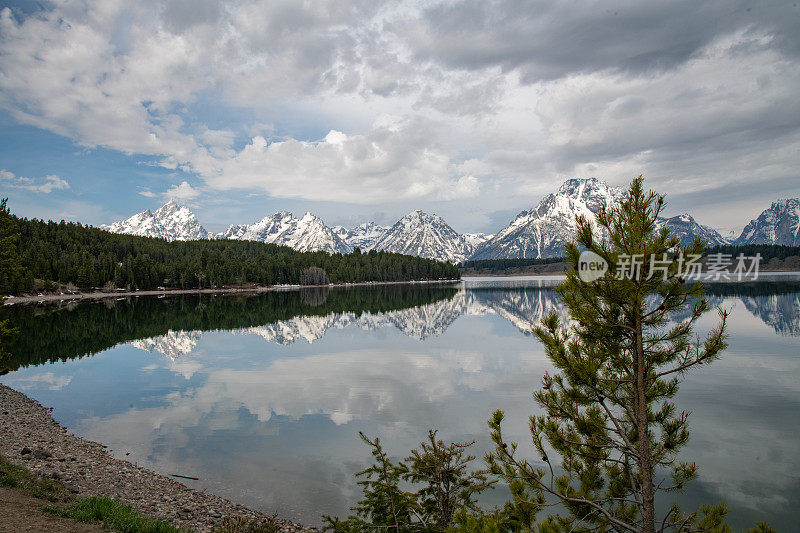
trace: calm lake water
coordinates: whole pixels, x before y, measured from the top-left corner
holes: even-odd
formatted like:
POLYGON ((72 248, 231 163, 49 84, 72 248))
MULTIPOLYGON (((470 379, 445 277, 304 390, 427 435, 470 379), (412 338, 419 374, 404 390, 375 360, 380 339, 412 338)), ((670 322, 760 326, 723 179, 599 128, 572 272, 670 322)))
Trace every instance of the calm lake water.
MULTIPOLYGON (((358 431, 381 438, 389 452, 402 459, 435 427, 446 441, 476 441, 473 455, 481 457, 488 446, 487 418, 498 407, 506 412, 505 433, 530 452, 527 418, 538 410, 531 396, 544 372, 552 368, 531 330, 545 312, 562 310, 547 278, 472 278, 455 285, 416 285, 275 292, 258 296, 143 298, 65 306, 5 306, 0 313, 17 321, 22 331, 14 343, 14 370, 0 377, 0 381, 54 408, 53 416, 76 434, 108 445, 114 455, 166 474, 182 474, 201 478, 186 484, 304 523, 319 524, 322 513, 343 516, 360 495, 353 474, 369 462, 369 449, 359 440, 358 431)), ((763 519, 782 531, 798 531, 800 505, 800 277, 790 276, 768 282, 708 286, 710 303, 731 309, 729 348, 719 361, 688 374, 677 399, 678 408, 691 410, 691 439, 682 455, 697 462, 701 476, 678 500, 688 508, 724 500, 732 509, 730 520, 737 530, 763 519)), ((497 489, 483 501, 488 507, 505 499, 505 491, 497 489)), ((701 321, 700 333, 717 323, 713 312, 701 321)))

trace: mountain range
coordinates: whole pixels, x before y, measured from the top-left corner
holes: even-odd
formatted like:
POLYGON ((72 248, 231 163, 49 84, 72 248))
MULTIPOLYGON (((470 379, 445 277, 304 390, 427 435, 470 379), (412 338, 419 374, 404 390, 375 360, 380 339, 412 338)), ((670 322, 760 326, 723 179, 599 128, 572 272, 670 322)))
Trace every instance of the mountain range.
MULTIPOLYGON (((177 240, 216 239, 250 240, 289 246, 300 251, 322 250, 331 253, 349 253, 356 247, 365 252, 373 249, 431 258, 456 263, 472 259, 532 258, 556 257, 563 254, 563 245, 574 237, 576 227, 575 216, 581 214, 590 218, 603 207, 613 205, 624 197, 625 189, 610 186, 597 178, 566 180, 557 191, 544 197, 535 208, 519 213, 506 228, 493 235, 479 233, 459 234, 439 216, 417 210, 406 215, 391 226, 382 226, 370 222, 347 228, 341 226, 329 227, 316 215, 307 212, 300 220, 284 210, 250 224, 231 225, 223 232, 217 234, 206 231, 191 211, 172 200, 154 212, 147 210, 122 221, 100 227, 113 232, 177 240)), ((711 245, 736 244, 780 244, 792 246, 800 246, 800 198, 776 201, 758 217, 747 224, 738 239, 727 239, 714 229, 700 224, 688 213, 658 220, 659 225, 667 227, 685 243, 697 234, 711 245)))
POLYGON ((299 220, 285 210, 266 217, 250 225, 232 225, 224 232, 215 236, 209 235, 209 238, 217 238, 237 240, 249 240, 288 246, 299 251, 312 251, 321 250, 332 253, 349 253, 353 249, 334 230, 325 225, 321 219, 311 213, 307 213, 299 220))

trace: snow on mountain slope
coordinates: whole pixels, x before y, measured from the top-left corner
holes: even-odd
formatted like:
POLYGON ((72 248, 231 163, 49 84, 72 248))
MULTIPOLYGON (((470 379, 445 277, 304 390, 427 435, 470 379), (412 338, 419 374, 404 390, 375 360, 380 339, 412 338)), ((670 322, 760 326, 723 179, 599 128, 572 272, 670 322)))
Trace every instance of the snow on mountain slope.
POLYGON ((231 225, 225 232, 218 234, 217 238, 237 240, 249 240, 288 246, 300 251, 325 251, 331 253, 348 253, 353 249, 345 242, 317 216, 307 213, 299 220, 285 210, 266 217, 251 225, 231 225))
MULTIPOLYGON (((101 228, 114 232, 176 240, 219 238, 256 241, 288 246, 300 251, 324 251, 332 253, 350 253, 356 246, 365 252, 373 249, 437 259, 456 263, 468 259, 534 258, 563 255, 563 244, 575 236, 575 214, 582 214, 592 219, 601 207, 622 200, 625 190, 609 186, 598 178, 566 180, 556 192, 545 197, 536 208, 519 214, 507 227, 493 236, 479 233, 458 234, 441 217, 418 211, 411 212, 389 228, 370 222, 350 228, 326 226, 320 218, 310 213, 297 220, 290 212, 281 211, 252 224, 238 224, 217 235, 208 234, 189 209, 171 201, 154 212, 147 210, 122 221, 101 228)), ((777 202, 748 225, 736 243, 741 244, 755 243, 798 244, 800 229, 798 198, 777 202)), ((730 242, 712 228, 698 224, 689 214, 660 220, 685 243, 696 233, 712 245, 730 242)))
POLYGON ((147 210, 139 213, 125 220, 108 225, 103 225, 99 228, 115 233, 161 238, 171 241, 176 240, 197 240, 210 238, 211 234, 202 227, 193 213, 187 208, 178 204, 173 200, 171 200, 154 212, 147 210))
MULTIPOLYGON (((583 215, 592 220, 603 206, 610 206, 622 200, 626 193, 625 189, 610 186, 596 178, 584 179, 569 179, 562 184, 558 191, 545 197, 535 209, 519 214, 510 225, 482 244, 478 245, 472 259, 531 258, 558 257, 564 254, 564 244, 573 239, 577 228, 575 221, 576 215, 583 215)), ((690 242, 694 235, 698 235, 712 246, 728 244, 728 240, 721 236, 716 230, 698 223, 688 213, 668 218, 659 219, 659 227, 665 226, 684 243, 690 242)))
POLYGON ((697 223, 694 218, 687 214, 683 214, 668 218, 661 218, 658 220, 659 228, 666 226, 672 234, 679 237, 684 245, 689 244, 693 239, 695 235, 706 241, 708 246, 713 246, 729 244, 728 240, 724 238, 721 234, 712 228, 697 223))
POLYGON ((800 198, 790 198, 776 201, 772 203, 771 207, 762 212, 757 219, 750 221, 736 240, 734 244, 740 245, 751 244, 771 244, 791 246, 800 246, 800 198))
POLYGON ((604 206, 608 206, 622 199, 625 193, 624 189, 609 186, 604 182, 595 178, 587 179, 570 179, 564 182, 556 193, 549 194, 532 210, 520 213, 509 225, 477 248, 471 259, 533 258, 556 257, 564 254, 564 244, 573 238, 576 230, 575 216, 581 214, 591 219, 604 206))
POLYGON ((349 229, 342 226, 337 226, 333 228, 334 233, 340 237, 344 242, 352 248, 358 247, 362 252, 368 251, 374 248, 375 244, 385 235, 390 228, 378 225, 372 222, 367 222, 349 229))
POLYGON ((379 250, 423 257, 456 263, 465 260, 472 254, 473 248, 464 237, 455 232, 441 217, 416 210, 403 217, 389 229, 383 237, 377 241, 374 247, 379 250))
POLYGON ((495 236, 493 234, 477 233, 465 233, 461 236, 463 236, 466 242, 475 249, 495 236))

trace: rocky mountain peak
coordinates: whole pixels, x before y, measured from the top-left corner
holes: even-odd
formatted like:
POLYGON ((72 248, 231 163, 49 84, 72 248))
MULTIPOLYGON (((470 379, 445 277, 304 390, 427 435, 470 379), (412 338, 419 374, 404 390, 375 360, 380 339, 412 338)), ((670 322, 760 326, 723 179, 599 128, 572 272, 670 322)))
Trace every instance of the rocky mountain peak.
POLYGON ((775 201, 755 219, 750 221, 736 240, 734 244, 776 244, 790 246, 800 246, 800 198, 789 198, 775 201))
POLYGON ((564 244, 573 238, 576 230, 575 216, 581 214, 590 219, 605 206, 609 206, 621 200, 625 193, 624 189, 609 186, 604 182, 596 178, 573 178, 565 181, 556 192, 545 196, 537 206, 529 211, 523 211, 505 228, 478 247, 472 259, 529 258, 551 257, 564 255, 564 244))
POLYGON ((337 226, 332 229, 339 237, 353 249, 357 247, 362 251, 368 251, 373 249, 378 241, 385 235, 389 228, 375 224, 374 222, 365 222, 348 229, 342 226, 337 226))
POLYGON ((715 246, 728 244, 731 242, 718 232, 710 227, 699 224, 691 215, 685 213, 668 218, 661 218, 657 221, 659 229, 666 226, 672 234, 680 238, 681 244, 686 245, 692 241, 694 236, 698 236, 705 241, 710 246, 715 246))
POLYGON ((211 235, 200 224, 194 214, 187 208, 178 204, 173 199, 152 212, 148 209, 122 221, 109 225, 104 225, 100 227, 111 232, 161 238, 168 240, 190 240, 207 239, 211 235))
POLYGON ((260 220, 250 225, 232 225, 218 237, 236 240, 249 240, 288 246, 300 251, 325 251, 331 253, 348 253, 352 248, 346 243, 316 215, 308 212, 300 219, 295 218, 292 214, 286 211, 279 211, 260 220))
MULTIPOLYGON (((389 228, 369 221, 347 229, 342 226, 328 227, 319 216, 307 211, 299 220, 289 211, 278 211, 252 224, 235 224, 216 236, 209 236, 189 209, 171 200, 153 212, 146 210, 125 220, 103 228, 112 231, 176 240, 198 239, 214 237, 238 240, 251 240, 289 246, 301 251, 322 250, 334 253, 347 253, 357 247, 364 251, 376 249, 455 262, 471 259, 528 258, 560 256, 564 253, 564 243, 574 238, 576 215, 581 214, 590 219, 605 206, 610 206, 624 198, 625 189, 610 186, 598 178, 570 178, 562 183, 555 192, 547 195, 532 209, 520 212, 508 226, 493 236, 479 233, 458 234, 441 216, 418 209, 406 214, 389 228)), ((736 244, 767 243, 797 245, 800 240, 800 199, 790 198, 776 201, 743 231, 736 244)), ((701 225, 688 212, 660 220, 659 224, 667 227, 685 243, 696 234, 713 245, 730 243, 733 239, 727 239, 711 228, 701 225)))
POLYGON ((473 251, 473 247, 438 215, 426 213, 420 210, 415 210, 398 220, 375 244, 375 248, 391 252, 430 258, 453 262, 461 262, 470 257, 473 251))

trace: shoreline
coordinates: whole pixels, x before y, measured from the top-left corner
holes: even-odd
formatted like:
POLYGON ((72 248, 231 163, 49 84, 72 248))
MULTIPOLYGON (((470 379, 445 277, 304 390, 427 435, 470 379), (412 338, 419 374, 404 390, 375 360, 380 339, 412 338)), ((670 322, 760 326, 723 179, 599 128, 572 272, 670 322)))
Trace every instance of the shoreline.
MULTIPOLYGON (((566 271, 560 271, 549 273, 541 272, 531 273, 533 272, 521 273, 474 273, 462 274, 461 280, 473 278, 504 277, 534 277, 541 278, 566 277, 566 271)), ((768 277, 784 275, 795 275, 800 276, 800 270, 760 270, 759 277, 764 276, 768 277)), ((761 279, 747 279, 740 282, 746 282, 761 281, 761 279)), ((731 280, 727 282, 739 282, 736 280, 731 280)), ((720 280, 724 282, 725 280, 720 280)))
POLYGON ((368 286, 430 284, 443 284, 458 283, 460 279, 442 280, 381 281, 331 284, 319 285, 283 285, 240 287, 231 287, 200 289, 181 289, 147 290, 104 292, 100 291, 88 292, 80 292, 73 294, 55 294, 27 295, 18 296, 14 295, 0 297, 5 305, 70 301, 115 299, 144 296, 159 296, 197 294, 260 294, 272 292, 296 290, 304 288, 344 288, 368 286))
MULTIPOLYGON (((198 531, 210 531, 221 526, 226 518, 240 517, 247 520, 270 520, 274 515, 251 509, 216 495, 192 489, 170 477, 111 456, 102 444, 75 436, 50 416, 50 410, 21 392, 0 383, 0 454, 13 463, 29 470, 39 476, 58 480, 78 496, 104 496, 117 499, 131 505, 146 515, 168 521, 176 526, 198 531)), ((317 528, 299 525, 283 518, 275 518, 284 533, 315 533, 317 528)))
MULTIPOLYGON (((156 296, 206 294, 214 295, 219 294, 260 294, 272 292, 298 290, 304 288, 328 288, 332 289, 341 288, 394 285, 435 284, 446 284, 459 283, 465 279, 495 277, 538 277, 549 278, 561 276, 565 276, 567 270, 553 270, 549 271, 525 272, 495 272, 479 273, 473 272, 462 274, 460 279, 421 280, 401 281, 380 281, 328 284, 322 285, 282 285, 239 287, 231 287, 196 289, 179 289, 120 291, 110 292, 97 291, 87 292, 77 292, 73 294, 54 294, 50 293, 38 295, 0 295, 0 301, 5 305, 78 301, 99 301, 107 299, 117 299, 144 296, 156 296)), ((781 275, 800 275, 800 270, 767 270, 761 269, 760 275, 772 276, 781 275)), ((757 280, 741 280, 745 281, 759 281, 757 280)))

